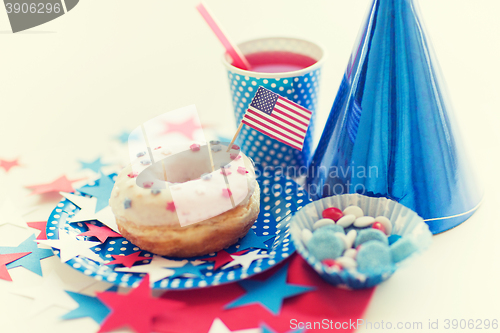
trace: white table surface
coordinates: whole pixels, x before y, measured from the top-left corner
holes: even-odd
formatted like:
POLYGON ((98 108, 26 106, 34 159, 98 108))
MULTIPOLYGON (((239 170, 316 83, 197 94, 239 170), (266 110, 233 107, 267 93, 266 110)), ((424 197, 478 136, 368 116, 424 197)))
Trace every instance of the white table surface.
MULTIPOLYGON (((51 22, 24 32, 11 34, 6 12, 0 9, 0 159, 19 158, 23 166, 12 168, 9 174, 0 169, 0 202, 8 198, 14 201, 22 208, 37 207, 25 217, 27 221, 45 220, 57 201, 57 196, 42 200, 40 196, 29 196, 25 185, 49 182, 64 174, 71 178, 96 177, 91 171, 81 171, 78 160, 91 161, 101 155, 105 163, 126 159, 126 150, 112 138, 123 130, 129 130, 158 114, 195 103, 203 122, 213 124, 220 133, 230 135, 235 129, 225 72, 220 60, 223 49, 194 8, 197 1, 161 0, 138 1, 122 0, 85 0, 69 13, 51 22)), ((474 162, 486 194, 483 205, 476 214, 461 226, 434 237, 434 242, 428 251, 401 269, 389 280, 378 287, 365 315, 365 320, 375 322, 424 322, 424 332, 429 320, 439 320, 440 329, 431 332, 448 332, 443 327, 444 319, 500 319, 500 259, 499 178, 498 173, 500 134, 500 91, 499 74, 500 2, 496 0, 420 0, 423 16, 434 44, 470 157, 474 162)), ((209 0, 207 4, 236 42, 267 36, 294 36, 309 39, 323 45, 330 55, 323 69, 317 128, 321 129, 331 107, 355 39, 370 0, 329 1, 271 0, 209 0)), ((23 268, 9 270, 15 282, 0 281, 0 332, 95 332, 99 328, 90 318, 66 321, 57 318, 68 311, 54 306, 29 319, 22 313, 32 300, 9 293, 12 288, 42 283, 41 277, 23 268)), ((56 257, 41 260, 44 276, 54 269, 69 282, 90 283, 91 279, 60 263, 56 257)), ((0 246, 14 246, 34 231, 7 225, 0 227, 0 246)), ((98 282, 85 290, 104 290, 109 284, 98 282)), ((360 332, 380 331, 361 328, 360 332)))

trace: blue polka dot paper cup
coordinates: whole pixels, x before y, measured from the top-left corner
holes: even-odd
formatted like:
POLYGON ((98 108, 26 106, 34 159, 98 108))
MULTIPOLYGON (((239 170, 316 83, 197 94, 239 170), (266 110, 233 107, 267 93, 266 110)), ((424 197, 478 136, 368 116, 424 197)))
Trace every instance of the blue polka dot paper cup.
MULTIPOLYGON (((406 265, 417 253, 421 253, 429 247, 432 241, 432 234, 423 219, 410 209, 396 202, 386 198, 377 198, 369 197, 358 194, 345 194, 336 196, 327 197, 311 203, 305 206, 295 214, 291 222, 291 233, 294 244, 299 253, 323 279, 332 284, 345 289, 359 289, 372 287, 386 280, 402 265, 406 265), (397 239, 390 247, 392 263, 377 271, 362 272, 358 271, 358 267, 345 267, 341 269, 325 265, 308 251, 306 244, 308 238, 303 235, 309 233, 306 229, 312 232, 314 223, 322 218, 322 212, 327 208, 334 207, 343 210, 349 206, 359 206, 363 211, 365 216, 379 217, 384 216, 390 220, 391 228, 389 239, 389 245, 392 239, 397 239), (406 244, 411 244, 411 252, 404 248, 406 244)), ((369 243, 377 243, 375 240, 369 243)))
POLYGON ((273 37, 253 40, 238 45, 243 54, 249 55, 267 52, 288 52, 312 58, 315 62, 311 65, 302 69, 287 72, 271 73, 248 71, 232 66, 231 59, 226 53, 223 57, 223 62, 226 67, 237 126, 241 121, 253 97, 259 86, 266 88, 314 112, 306 135, 302 152, 265 135, 245 125, 239 135, 238 140, 241 144, 242 151, 263 167, 270 166, 286 168, 289 173, 291 168, 295 173, 297 168, 308 165, 312 154, 312 142, 315 118, 315 111, 317 107, 321 70, 325 57, 325 53, 321 47, 309 41, 294 38, 273 37))

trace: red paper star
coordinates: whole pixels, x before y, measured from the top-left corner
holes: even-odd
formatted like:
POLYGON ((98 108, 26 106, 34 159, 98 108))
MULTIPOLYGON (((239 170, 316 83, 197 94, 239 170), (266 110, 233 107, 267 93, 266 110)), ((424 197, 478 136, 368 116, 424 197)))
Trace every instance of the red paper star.
POLYGON ((73 182, 76 182, 83 179, 70 180, 64 175, 50 183, 36 185, 26 186, 29 190, 30 189, 34 191, 30 194, 41 194, 53 192, 71 192, 75 191, 72 185, 73 182))
POLYGON ((88 226, 88 231, 85 232, 78 235, 79 236, 92 236, 97 237, 103 244, 107 239, 109 237, 121 237, 123 236, 119 234, 112 230, 106 226, 97 226, 91 223, 86 223, 87 228, 88 226))
POLYGON ((234 260, 231 256, 232 255, 239 255, 244 253, 247 252, 246 250, 233 253, 230 254, 224 250, 221 250, 217 252, 216 256, 208 258, 201 259, 199 260, 208 261, 214 261, 214 267, 213 269, 214 271, 228 263, 234 260))
MULTIPOLYGON (((344 290, 331 285, 323 280, 299 255, 294 254, 289 262, 289 269, 286 283, 316 286, 315 290, 297 297, 285 299, 279 316, 275 316, 271 313, 257 304, 249 305, 244 307, 224 310, 225 304, 245 294, 245 290, 237 284, 233 283, 214 287, 180 291, 172 290, 165 293, 160 297, 167 299, 184 302, 186 306, 180 311, 175 311, 176 320, 173 322, 167 318, 160 317, 154 322, 153 331, 158 332, 175 332, 192 333, 207 332, 215 318, 220 318, 231 331, 242 330, 257 327, 263 322, 277 333, 282 333, 290 331, 290 323, 293 318, 298 322, 320 322, 325 318, 337 322, 355 321, 359 318, 363 318, 363 314, 372 296, 374 288, 359 290, 344 290)), ((283 266, 279 265, 257 276, 257 280, 265 280, 283 266)), ((341 332, 349 333, 354 331, 350 326, 341 332)), ((319 332, 324 330, 313 329, 306 332, 319 332)))
POLYGON ((196 118, 189 118, 183 122, 177 123, 165 123, 166 128, 163 133, 164 134, 169 134, 175 132, 179 133, 184 135, 191 140, 194 140, 194 132, 202 127, 200 125, 195 119, 196 118))
POLYGON ((114 260, 104 265, 121 264, 129 268, 131 268, 135 263, 135 262, 144 260, 151 259, 151 257, 144 257, 140 256, 140 251, 125 256, 123 255, 110 255, 112 256, 114 260))
POLYGON ((12 281, 12 279, 9 273, 8 272, 6 265, 23 257, 31 253, 32 252, 21 252, 23 253, 4 254, 0 254, 0 279, 6 280, 8 281, 12 281))
POLYGON ((166 208, 168 211, 175 212, 176 208, 175 207, 175 203, 173 202, 168 202, 166 206, 166 208))
POLYGON ((47 239, 46 232, 46 227, 47 221, 41 221, 37 222, 27 222, 27 225, 32 228, 36 229, 40 231, 40 234, 35 238, 38 240, 45 240, 47 239))
POLYGON ((18 161, 20 159, 17 159, 10 161, 0 159, 0 167, 5 168, 3 169, 7 172, 9 172, 10 169, 15 166, 19 166, 20 165, 18 161))
POLYGON ((103 302, 111 311, 102 324, 100 328, 99 332, 107 332, 126 326, 138 333, 148 333, 152 331, 152 324, 153 318, 163 313, 170 313, 173 309, 178 308, 183 304, 180 302, 151 297, 151 290, 149 282, 149 275, 146 275, 137 288, 133 289, 126 295, 113 292, 103 292, 97 293, 97 298, 103 302))

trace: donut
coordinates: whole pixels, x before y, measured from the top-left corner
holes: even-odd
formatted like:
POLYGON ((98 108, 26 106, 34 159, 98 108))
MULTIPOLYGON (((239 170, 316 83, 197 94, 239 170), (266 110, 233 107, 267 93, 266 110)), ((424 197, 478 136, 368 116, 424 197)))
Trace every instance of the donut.
POLYGON ((259 215, 260 199, 260 191, 256 178, 253 163, 235 144, 228 153, 227 147, 216 141, 206 145, 192 144, 187 150, 173 149, 176 153, 172 155, 172 149, 164 149, 160 147, 148 152, 138 152, 135 159, 117 175, 109 202, 121 234, 138 247, 156 254, 174 257, 186 257, 199 256, 218 251, 235 243, 247 233, 259 215))

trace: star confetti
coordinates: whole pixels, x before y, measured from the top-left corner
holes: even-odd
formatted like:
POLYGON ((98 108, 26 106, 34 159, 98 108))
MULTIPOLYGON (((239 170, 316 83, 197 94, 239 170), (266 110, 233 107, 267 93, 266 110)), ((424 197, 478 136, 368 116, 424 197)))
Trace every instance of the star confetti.
POLYGON ((87 236, 94 237, 98 238, 100 242, 104 243, 109 237, 122 237, 121 235, 115 232, 106 226, 98 226, 91 223, 86 223, 86 225, 88 229, 88 231, 82 233, 77 236, 87 236))
POLYGON ((69 291, 65 291, 74 301, 78 303, 78 308, 72 310, 67 313, 60 318, 65 320, 81 318, 85 317, 89 317, 95 321, 96 323, 101 324, 106 317, 110 314, 110 309, 105 305, 96 297, 86 295, 69 291))
POLYGON ((194 132, 200 129, 201 129, 201 127, 194 117, 179 123, 170 123, 172 122, 165 123, 166 128, 163 134, 179 133, 182 134, 191 140, 194 140, 194 132))
MULTIPOLYGON (((186 307, 175 313, 176 320, 174 321, 162 317, 157 319, 154 323, 152 332, 172 332, 193 333, 208 332, 215 318, 220 318, 229 329, 234 331, 258 327, 264 323, 278 333, 284 333, 297 328, 291 325, 292 318, 301 323, 314 322, 321 322, 325 317, 330 320, 342 322, 351 320, 355 322, 358 318, 362 318, 373 294, 374 288, 358 290, 347 290, 336 287, 323 280, 317 272, 298 254, 293 254, 289 259, 257 275, 251 279, 263 281, 277 272, 287 263, 289 264, 287 283, 298 285, 315 286, 316 289, 298 296, 284 299, 279 317, 275 315, 259 304, 250 305, 228 309, 224 309, 225 305, 236 299, 245 295, 246 291, 237 283, 233 283, 205 288, 182 290, 170 290, 163 293, 162 298, 186 303, 186 307)), ((354 329, 346 328, 342 333, 352 333, 354 329)))
POLYGON ((123 144, 125 144, 127 143, 129 139, 129 135, 130 133, 126 131, 124 131, 117 136, 115 138, 123 144))
POLYGON ((97 298, 105 304, 111 311, 110 315, 106 317, 100 328, 99 332, 108 332, 124 326, 127 326, 137 333, 148 333, 152 331, 152 322, 154 318, 160 315, 182 307, 183 304, 179 302, 152 297, 151 294, 149 275, 147 275, 141 282, 139 286, 133 289, 126 295, 113 292, 105 292, 97 293, 97 298))
POLYGON ((205 275, 200 271, 205 268, 206 268, 206 265, 200 265, 196 266, 189 262, 185 264, 185 265, 178 268, 174 268, 174 273, 168 278, 171 279, 178 277, 199 278, 201 278, 205 275))
POLYGON ((243 255, 239 255, 237 256, 233 254, 231 256, 233 260, 224 266, 223 269, 225 269, 239 265, 241 265, 244 269, 248 269, 252 263, 253 261, 269 257, 269 255, 265 254, 261 254, 257 253, 261 250, 257 250, 255 251, 249 252, 243 255))
POLYGON ((10 200, 5 200, 0 208, 0 226, 5 224, 9 224, 17 226, 23 228, 29 228, 22 216, 25 215, 21 211, 17 205, 10 200))
POLYGON ((30 195, 37 194, 42 194, 56 192, 72 192, 75 190, 72 185, 72 183, 82 180, 81 179, 70 180, 64 175, 50 183, 35 185, 27 186, 25 187, 33 191, 30 195))
POLYGON ((267 241, 275 237, 275 235, 261 236, 257 236, 251 228, 244 238, 242 238, 239 242, 240 247, 239 245, 238 250, 243 250, 253 248, 257 248, 261 249, 268 250, 268 246, 264 243, 267 241))
POLYGON ((95 172, 95 173, 99 173, 100 172, 102 167, 110 165, 101 162, 101 158, 99 156, 97 159, 92 162, 87 162, 79 161, 82 167, 82 169, 89 169, 95 172))
POLYGON ((41 221, 37 222, 27 222, 27 225, 31 228, 36 229, 40 231, 40 234, 35 238, 38 240, 43 240, 47 239, 46 231, 46 227, 47 221, 41 221))
POLYGON ((8 269, 22 266, 27 269, 40 276, 42 276, 42 271, 41 267, 40 260, 50 257, 54 255, 52 250, 48 249, 43 249, 38 247, 35 241, 35 235, 31 235, 20 244, 16 247, 0 247, 0 254, 7 254, 25 252, 30 252, 29 254, 7 265, 8 269))
POLYGON ((111 255, 114 260, 110 262, 105 264, 106 265, 121 264, 125 266, 126 267, 131 268, 136 262, 151 259, 151 257, 144 257, 140 256, 141 251, 140 251, 127 255, 111 255))
POLYGON ((228 263, 234 260, 229 253, 224 250, 221 250, 217 252, 216 256, 202 259, 199 260, 208 261, 214 261, 214 267, 213 269, 214 271, 228 263))
POLYGON ((69 220, 69 223, 84 222, 96 220, 107 226, 115 232, 119 232, 115 217, 112 211, 110 206, 103 209, 96 213, 95 210, 96 210, 97 198, 90 198, 68 193, 62 193, 60 194, 81 209, 69 220))
POLYGON ((258 328, 253 329, 249 329, 234 331, 229 330, 229 328, 224 324, 220 318, 215 318, 210 329, 208 333, 262 333, 260 329, 258 328))
POLYGON ((89 249, 101 244, 100 242, 86 241, 77 240, 77 239, 66 233, 62 230, 59 231, 59 240, 37 240, 38 243, 49 246, 59 249, 61 262, 65 262, 77 256, 85 257, 93 260, 97 262, 103 262, 99 255, 89 249))
POLYGON ((174 274, 174 270, 169 268, 180 267, 184 265, 185 261, 177 261, 166 259, 160 256, 155 255, 149 264, 138 265, 130 267, 115 268, 115 271, 121 272, 136 273, 149 273, 149 279, 151 282, 153 284, 158 281, 170 276, 174 274))
POLYGON ((110 177, 105 175, 101 175, 101 177, 96 181, 96 185, 90 186, 91 185, 86 185, 77 190, 81 191, 80 192, 85 194, 90 195, 95 198, 97 198, 96 208, 95 212, 98 212, 109 205, 109 201, 112 190, 114 185, 114 181, 110 177))
POLYGON ((76 308, 78 304, 64 291, 65 285, 54 270, 53 272, 43 279, 42 284, 37 286, 31 286, 11 291, 15 294, 35 299, 28 310, 28 316, 32 316, 39 313, 49 307, 53 305, 68 309, 76 308))
POLYGON ((23 253, 4 254, 0 254, 0 279, 6 280, 8 281, 12 281, 12 279, 7 269, 6 264, 13 262, 29 254, 31 252, 21 252, 23 253))
POLYGON ((225 306, 226 309, 257 303, 263 306, 275 315, 279 314, 284 299, 290 297, 302 294, 315 289, 314 287, 291 284, 286 283, 288 268, 288 264, 287 264, 265 281, 251 280, 243 280, 237 283, 246 290, 246 294, 225 306))
POLYGON ((0 159, 0 168, 3 168, 7 173, 12 167, 19 166, 20 166, 19 162, 17 161, 20 159, 16 159, 11 161, 0 159))

